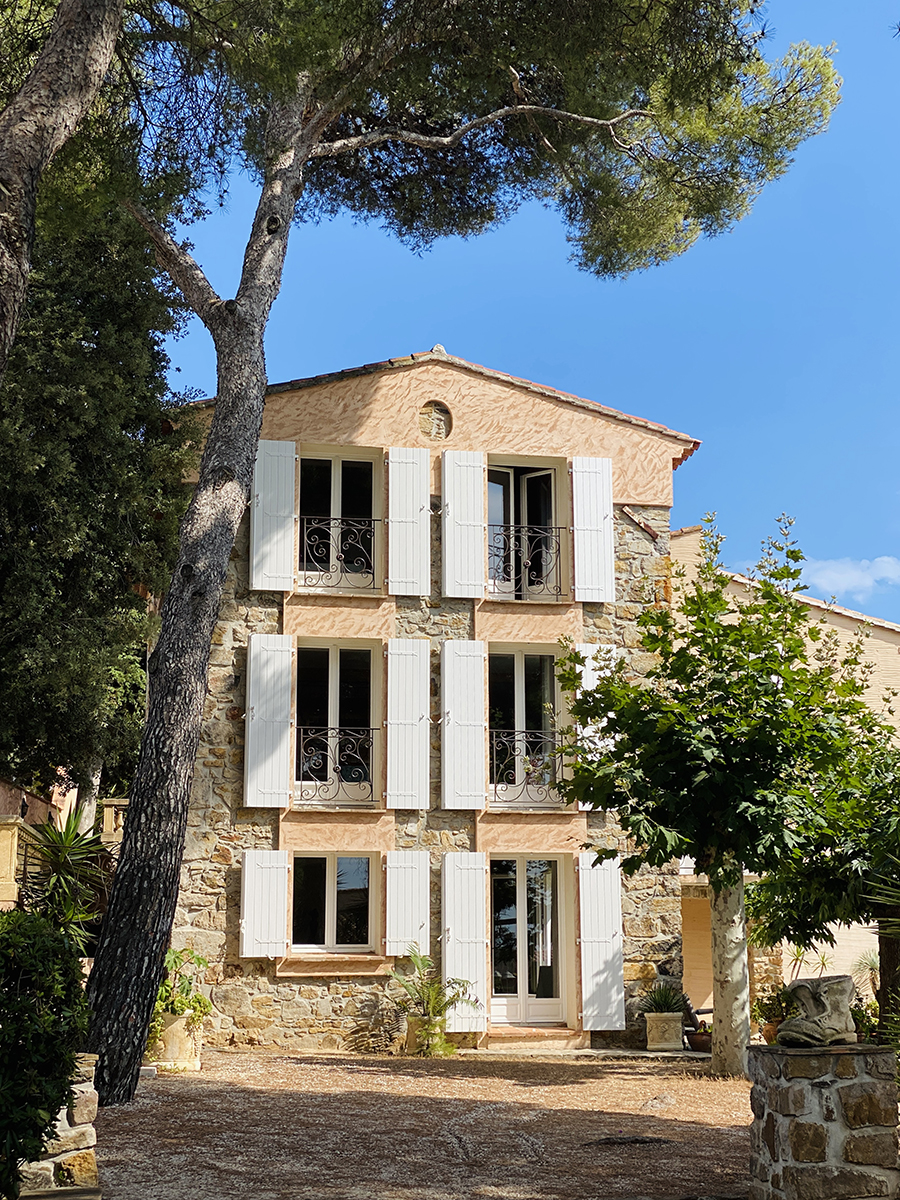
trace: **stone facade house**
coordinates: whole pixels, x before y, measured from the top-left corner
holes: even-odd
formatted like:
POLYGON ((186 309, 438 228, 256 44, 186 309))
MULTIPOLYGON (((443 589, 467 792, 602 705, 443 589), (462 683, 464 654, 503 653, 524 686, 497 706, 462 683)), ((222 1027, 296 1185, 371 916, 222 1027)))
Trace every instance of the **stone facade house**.
POLYGON ((699 443, 663 426, 463 361, 434 351, 269 388, 250 511, 235 545, 212 660, 174 940, 209 957, 212 1013, 206 1035, 213 1044, 272 1044, 289 1048, 337 1048, 377 1011, 393 966, 414 942, 438 961, 445 976, 471 980, 480 1006, 454 1012, 450 1029, 470 1041, 541 1038, 572 1046, 643 1038, 628 1001, 643 980, 682 973, 678 867, 623 880, 615 860, 595 868, 589 845, 618 845, 622 834, 601 815, 564 806, 554 788, 556 729, 566 718, 553 667, 562 638, 594 653, 620 653, 636 675, 647 667, 635 623, 643 605, 668 599, 671 474, 699 443))

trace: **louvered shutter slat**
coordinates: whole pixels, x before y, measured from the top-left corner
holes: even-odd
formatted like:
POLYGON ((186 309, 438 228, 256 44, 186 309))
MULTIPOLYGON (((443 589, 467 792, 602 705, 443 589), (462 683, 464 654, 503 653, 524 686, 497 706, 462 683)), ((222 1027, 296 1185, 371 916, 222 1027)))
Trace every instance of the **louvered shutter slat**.
POLYGON ((445 451, 442 457, 442 594, 449 597, 480 598, 484 595, 486 542, 484 466, 484 454, 473 451, 445 451))
POLYGON ((247 695, 245 757, 244 804, 248 807, 267 807, 286 808, 290 806, 292 795, 291 744, 293 639, 285 635, 256 634, 249 638, 247 666, 247 695))
POLYGON ((623 953, 622 946, 621 884, 618 857, 594 866, 595 856, 591 851, 579 854, 580 925, 583 1028, 587 1030, 619 1030, 625 1027, 623 953))
POLYGON ((410 448, 391 448, 388 453, 388 592, 393 595, 430 595, 430 493, 429 476, 430 457, 428 449, 410 448))
POLYGON ((287 926, 289 855, 287 851, 245 850, 242 855, 239 956, 243 958, 281 958, 287 952, 287 926))
POLYGON ((254 470, 250 518, 250 588, 256 590, 292 591, 295 579, 295 524, 296 450, 294 442, 262 440, 259 444, 254 470))
POLYGON ((442 643, 442 807, 448 809, 483 809, 486 796, 486 761, 485 732, 486 728, 485 661, 485 646, 483 642, 449 639, 442 643))
POLYGON ((430 728, 429 714, 430 692, 430 639, 389 639, 387 646, 387 771, 386 804, 388 808, 424 809, 429 807, 430 728))
POLYGON ((426 851, 390 851, 385 855, 386 893, 386 925, 385 954, 405 956, 409 946, 414 943, 421 953, 428 955, 430 951, 430 853, 426 851))
POLYGON ((612 481, 612 463, 610 459, 576 457, 572 462, 575 600, 597 602, 615 602, 615 571, 612 481))
POLYGON ((465 979, 472 985, 470 992, 478 1002, 478 1009, 467 1006, 457 1006, 448 1013, 447 1029, 453 1032, 483 1031, 486 1027, 488 992, 486 887, 486 854, 473 852, 448 852, 442 858, 442 975, 445 982, 451 979, 465 979))

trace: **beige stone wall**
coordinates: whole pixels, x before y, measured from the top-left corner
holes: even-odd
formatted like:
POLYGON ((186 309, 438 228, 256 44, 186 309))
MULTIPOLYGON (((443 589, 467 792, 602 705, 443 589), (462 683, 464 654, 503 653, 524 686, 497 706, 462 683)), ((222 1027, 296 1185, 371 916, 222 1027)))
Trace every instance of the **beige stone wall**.
MULTIPOLYGON (((475 850, 577 854, 584 843, 624 846, 622 835, 600 814, 575 812, 504 815, 440 809, 440 724, 433 720, 430 807, 427 811, 380 811, 360 813, 286 812, 241 808, 247 640, 252 633, 290 632, 299 636, 424 637, 432 638, 432 718, 440 717, 440 642, 446 638, 471 639, 479 634, 479 614, 489 605, 440 596, 440 520, 433 517, 432 595, 423 599, 289 598, 282 612, 282 596, 248 591, 248 521, 243 522, 230 565, 221 619, 217 625, 173 944, 192 946, 211 961, 205 985, 215 1008, 205 1027, 211 1044, 271 1044, 290 1049, 330 1049, 346 1044, 358 1026, 382 1005, 392 960, 376 954, 319 960, 251 961, 238 958, 241 850, 251 848, 386 850, 392 848, 429 850, 432 862, 432 951, 440 960, 440 861, 446 850, 475 850)), ((634 507, 632 517, 616 506, 618 592, 616 605, 544 605, 539 612, 516 615, 513 604, 498 605, 488 638, 505 641, 512 621, 530 621, 531 640, 551 645, 564 633, 582 641, 618 645, 635 675, 647 668, 646 656, 638 649, 635 620, 645 602, 664 602, 667 595, 668 509, 658 506, 634 507)), ((606 1039, 617 1044, 643 1044, 643 1025, 635 1020, 633 997, 643 983, 659 975, 681 975, 680 916, 677 867, 661 872, 642 871, 623 884, 624 944, 630 1022, 625 1034, 606 1039)))

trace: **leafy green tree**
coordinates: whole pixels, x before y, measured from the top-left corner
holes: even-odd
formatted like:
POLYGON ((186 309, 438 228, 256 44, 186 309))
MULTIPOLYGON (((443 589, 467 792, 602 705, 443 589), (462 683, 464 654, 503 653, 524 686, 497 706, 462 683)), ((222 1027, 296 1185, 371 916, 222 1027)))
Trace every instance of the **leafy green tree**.
POLYGON ((748 888, 747 911, 753 922, 752 940, 776 944, 784 938, 806 949, 817 943, 835 944, 831 925, 875 921, 878 928, 878 976, 879 1030, 885 1035, 900 1015, 900 897, 888 895, 878 885, 883 878, 895 874, 900 852, 900 757, 886 730, 884 740, 858 757, 845 786, 823 793, 818 806, 797 833, 797 841, 762 879, 748 888))
POLYGON ((81 966, 75 946, 67 935, 38 914, 13 911, 0 913, 0 1151, 0 1194, 7 1200, 14 1200, 19 1195, 22 1161, 38 1159, 50 1139, 59 1109, 70 1099, 77 1053, 82 1050, 88 1019, 81 966))
POLYGON ((622 664, 602 674, 593 690, 580 688, 581 657, 572 654, 561 672, 562 685, 573 691, 572 713, 581 731, 570 751, 572 777, 561 785, 567 797, 613 813, 634 846, 621 865, 628 875, 644 863, 659 867, 678 856, 691 856, 710 882, 714 994, 713 1069, 716 1073, 743 1074, 750 1033, 743 874, 774 872, 799 847, 828 800, 859 785, 858 773, 887 735, 864 699, 858 646, 842 657, 799 601, 802 554, 783 519, 777 536, 769 540, 744 598, 728 594, 731 577, 719 564, 720 537, 709 522, 701 539, 701 562, 694 583, 682 587, 675 609, 647 609, 639 619, 643 646, 657 658, 645 681, 633 681, 622 664))
POLYGON ((40 207, 32 279, 20 329, 0 393, 0 614, 0 774, 41 786, 52 782, 56 767, 68 768, 76 783, 87 783, 98 760, 106 761, 109 785, 126 786, 134 765, 145 705, 145 646, 151 629, 146 590, 163 591, 177 544, 178 522, 187 500, 181 479, 191 459, 189 427, 173 416, 177 400, 167 389, 164 337, 178 328, 179 306, 160 284, 149 239, 111 197, 108 168, 91 160, 77 140, 67 146, 48 175, 40 207))
POLYGON ((763 185, 786 171, 795 147, 826 126, 840 83, 827 52, 801 44, 776 64, 765 62, 750 0, 548 0, 541 4, 430 0, 289 0, 278 6, 211 1, 176 13, 167 31, 147 24, 145 77, 176 78, 184 55, 189 61, 184 104, 167 95, 164 113, 148 88, 140 110, 152 152, 171 112, 194 112, 197 80, 209 80, 227 139, 205 160, 214 173, 231 153, 239 155, 261 182, 235 297, 221 298, 185 247, 138 202, 128 207, 153 239, 158 259, 211 335, 217 351, 217 398, 193 496, 182 526, 179 555, 162 610, 159 641, 151 661, 148 713, 115 883, 89 984, 100 1093, 105 1103, 129 1100, 133 1093, 173 918, 211 642, 233 540, 249 496, 266 388, 264 331, 280 286, 291 224, 344 210, 379 221, 415 246, 425 246, 441 235, 478 233, 533 198, 556 208, 566 221, 578 263, 599 275, 619 276, 675 257, 702 235, 721 232, 746 213, 763 185))

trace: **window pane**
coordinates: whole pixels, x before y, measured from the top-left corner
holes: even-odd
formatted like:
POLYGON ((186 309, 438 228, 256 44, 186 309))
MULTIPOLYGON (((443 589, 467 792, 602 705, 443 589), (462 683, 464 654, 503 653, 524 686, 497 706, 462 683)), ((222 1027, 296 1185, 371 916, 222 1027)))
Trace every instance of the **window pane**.
POLYGON ((528 961, 528 992, 538 998, 555 998, 559 995, 557 936, 557 863, 550 860, 528 860, 526 873, 528 961))
POLYGON ((327 517, 331 515, 331 479, 332 465, 329 459, 320 459, 302 458, 300 465, 300 516, 327 517))
POLYGON ((340 515, 345 518, 367 519, 372 517, 373 463, 364 461, 345 460, 341 464, 341 506, 340 515))
POLYGON ((507 471, 488 470, 488 523, 492 525, 510 525, 510 490, 511 476, 507 471))
POLYGON ((552 473, 546 472, 525 476, 525 503, 526 511, 524 523, 533 526, 550 527, 553 523, 553 507, 552 503, 553 481, 552 473))
POLYGON ((337 870, 336 945, 369 945, 369 857, 337 857, 337 870))
POLYGON ((554 686, 554 659, 552 655, 524 655, 524 685, 525 689, 524 704, 525 728, 534 731, 549 730, 551 726, 551 713, 553 708, 554 686))
POLYGON ((293 911, 293 924, 292 939, 294 944, 325 946, 325 897, 326 859, 322 857, 314 858, 299 858, 294 858, 293 911))
POLYGON ((340 649, 339 654, 340 671, 339 678, 339 723, 340 727, 369 728, 371 723, 371 651, 366 649, 340 649))
POLYGON ((490 654, 489 659, 489 728, 511 730, 515 729, 515 657, 510 654, 490 654))
POLYGON ((515 995, 517 991, 517 922, 516 899, 516 860, 492 860, 490 865, 492 908, 492 989, 494 995, 515 995))
POLYGON ((326 727, 328 722, 329 649, 325 648, 299 647, 297 654, 298 687, 297 692, 297 721, 300 726, 311 727, 326 727))

